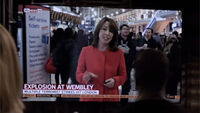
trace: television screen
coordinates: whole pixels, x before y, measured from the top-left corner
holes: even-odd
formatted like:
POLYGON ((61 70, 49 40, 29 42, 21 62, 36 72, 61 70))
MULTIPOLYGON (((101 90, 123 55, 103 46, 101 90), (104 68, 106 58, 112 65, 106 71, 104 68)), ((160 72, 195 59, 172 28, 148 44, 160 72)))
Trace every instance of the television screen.
POLYGON ((135 74, 134 63, 136 55, 140 51, 136 48, 144 46, 150 48, 150 44, 142 44, 137 40, 142 40, 146 35, 146 28, 150 28, 153 30, 152 37, 156 43, 156 49, 167 55, 171 64, 175 63, 172 59, 179 58, 176 61, 176 73, 172 68, 166 87, 166 98, 172 102, 179 103, 181 99, 181 62, 178 61, 182 58, 178 53, 172 58, 173 51, 172 48, 175 40, 179 44, 179 48, 181 48, 182 19, 180 10, 136 9, 111 8, 103 7, 80 7, 60 6, 38 5, 18 5, 18 22, 19 20, 18 35, 19 59, 24 80, 23 93, 23 101, 56 101, 60 100, 67 101, 111 101, 115 100, 117 102, 135 102, 139 94, 136 83, 135 74), (128 42, 118 39, 118 48, 122 50, 124 54, 126 69, 126 79, 120 78, 118 83, 117 79, 109 79, 102 71, 107 62, 114 61, 106 67, 113 68, 113 64, 122 65, 121 63, 117 64, 119 59, 114 62, 115 56, 112 56, 110 60, 106 61, 98 58, 100 54, 95 56, 96 58, 90 58, 90 68, 97 67, 94 70, 102 72, 90 72, 82 67, 80 65, 87 65, 80 62, 82 57, 79 57, 85 55, 84 59, 88 58, 87 54, 83 54, 84 48, 92 47, 95 35, 94 31, 103 17, 107 17, 113 19, 118 28, 117 34, 118 32, 119 37, 124 37, 120 35, 126 35, 130 40, 128 42), (80 82, 78 71, 86 71, 82 74, 89 73, 90 77, 83 78, 86 82, 80 82), (102 82, 102 79, 106 82, 116 81, 113 86, 107 86, 102 82), (96 83, 91 82, 90 76, 94 78, 96 83), (115 87, 115 90, 109 90, 109 87, 115 87), (122 32, 122 28, 126 28, 126 32, 122 32), (102 73, 100 78, 96 73, 102 73), (129 54, 129 60, 126 59, 129 54), (95 64, 96 60, 98 65, 95 64), (128 25, 124 27, 123 25, 128 25))

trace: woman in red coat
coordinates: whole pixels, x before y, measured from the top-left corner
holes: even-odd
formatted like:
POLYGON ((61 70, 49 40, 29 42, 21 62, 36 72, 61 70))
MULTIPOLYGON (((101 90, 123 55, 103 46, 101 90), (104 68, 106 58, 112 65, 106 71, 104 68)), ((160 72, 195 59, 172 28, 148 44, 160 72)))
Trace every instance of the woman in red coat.
MULTIPOLYGON (((79 57, 77 69, 76 74, 76 78, 79 83, 84 84, 92 84, 94 85, 93 90, 99 90, 99 94, 118 95, 119 95, 119 93, 118 86, 123 85, 126 79, 126 70, 123 52, 119 49, 117 47, 117 43, 118 29, 116 24, 112 19, 105 17, 98 24, 94 32, 94 40, 92 46, 88 46, 83 48, 79 57)), ((119 98, 81 98, 80 101, 119 101, 119 98)))

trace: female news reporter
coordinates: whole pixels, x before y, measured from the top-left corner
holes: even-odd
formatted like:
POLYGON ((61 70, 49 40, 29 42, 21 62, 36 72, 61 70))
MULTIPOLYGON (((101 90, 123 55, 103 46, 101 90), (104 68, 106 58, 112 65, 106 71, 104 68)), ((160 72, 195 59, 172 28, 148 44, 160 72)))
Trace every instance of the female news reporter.
POLYGON ((22 84, 22 80, 18 62, 17 54, 17 50, 13 39, 9 32, 1 25, 0 26, 0 113, 23 113, 23 110, 24 106, 21 100, 22 84))
MULTIPOLYGON (((116 24, 112 19, 105 17, 98 24, 94 32, 94 37, 92 46, 88 46, 83 48, 79 57, 77 69, 76 74, 76 78, 79 83, 84 84, 92 84, 94 85, 93 90, 99 90, 99 94, 110 94, 117 95, 119 94, 118 87, 118 86, 123 84, 125 82, 126 78, 126 70, 123 52, 119 49, 117 47, 117 43, 118 29, 116 24)), ((80 101, 119 101, 119 98, 81 98, 80 101)))

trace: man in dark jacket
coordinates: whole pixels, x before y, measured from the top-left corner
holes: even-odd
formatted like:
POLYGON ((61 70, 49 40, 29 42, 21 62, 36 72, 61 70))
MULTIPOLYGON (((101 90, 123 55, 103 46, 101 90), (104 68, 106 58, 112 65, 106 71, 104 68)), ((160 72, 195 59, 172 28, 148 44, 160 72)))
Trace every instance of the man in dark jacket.
POLYGON ((155 39, 154 40, 152 36, 153 34, 153 29, 149 28, 146 28, 145 36, 144 37, 139 40, 141 41, 138 41, 138 46, 137 44, 136 50, 139 51, 149 48, 153 49, 157 49, 155 50, 159 49, 159 46, 155 39))
MULTIPOLYGON (((126 64, 127 78, 126 82, 122 85, 122 95, 128 95, 131 88, 130 77, 132 66, 135 58, 135 54, 136 50, 135 51, 135 46, 129 34, 129 26, 126 24, 124 24, 120 26, 120 32, 118 42, 118 47, 124 52, 125 62, 126 64)), ((128 99, 121 99, 121 102, 128 102, 128 99)))
POLYGON ((170 65, 169 66, 169 78, 166 89, 166 93, 168 98, 175 98, 175 97, 177 94, 178 90, 177 88, 178 84, 181 80, 181 45, 178 39, 178 32, 176 31, 175 30, 172 34, 172 36, 168 43, 168 45, 171 44, 171 48, 169 48, 169 52, 167 54, 169 61, 170 65))

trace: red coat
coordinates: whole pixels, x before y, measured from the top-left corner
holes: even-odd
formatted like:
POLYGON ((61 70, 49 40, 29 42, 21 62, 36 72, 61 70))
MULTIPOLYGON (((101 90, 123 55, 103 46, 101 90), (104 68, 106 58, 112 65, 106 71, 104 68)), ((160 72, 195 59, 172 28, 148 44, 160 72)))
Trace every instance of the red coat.
MULTIPOLYGON (((86 84, 82 79, 83 76, 85 71, 91 72, 99 76, 97 77, 99 78, 93 78, 87 83, 90 84, 94 84, 93 90, 99 90, 99 94, 114 94, 119 95, 118 85, 123 85, 126 79, 126 70, 124 58, 124 54, 123 53, 120 49, 114 52, 108 50, 104 51, 100 51, 92 46, 88 46, 83 48, 79 57, 77 69, 76 74, 76 78, 78 82, 82 84, 86 84), (109 88, 105 86, 104 85, 104 81, 109 78, 113 78, 115 80, 115 84, 113 88, 109 88)), ((119 98, 81 98, 81 101, 119 101, 119 98)))

